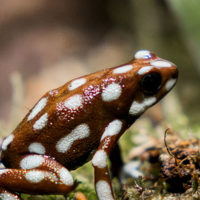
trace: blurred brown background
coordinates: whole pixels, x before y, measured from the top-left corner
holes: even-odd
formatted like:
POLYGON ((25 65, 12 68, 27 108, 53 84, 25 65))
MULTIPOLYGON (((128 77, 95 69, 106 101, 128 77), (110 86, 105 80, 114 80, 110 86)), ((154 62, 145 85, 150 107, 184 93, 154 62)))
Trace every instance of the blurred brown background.
POLYGON ((11 131, 23 117, 29 108, 48 90, 59 86, 71 79, 103 68, 121 64, 131 59, 137 49, 148 49, 153 51, 159 56, 168 59, 177 64, 180 72, 180 77, 177 86, 175 90, 179 101, 179 103, 191 122, 198 123, 200 119, 200 44, 200 16, 199 12, 200 6, 200 2, 193 0, 188 1, 184 0, 180 1, 176 0, 129 0, 125 1, 119 0, 87 0, 83 1, 71 0, 62 0, 56 1, 38 0, 30 1, 20 0, 16 1, 8 0, 0 0, 1 4, 0 9, 0 117, 0 126, 4 127, 9 122, 9 128, 11 131))

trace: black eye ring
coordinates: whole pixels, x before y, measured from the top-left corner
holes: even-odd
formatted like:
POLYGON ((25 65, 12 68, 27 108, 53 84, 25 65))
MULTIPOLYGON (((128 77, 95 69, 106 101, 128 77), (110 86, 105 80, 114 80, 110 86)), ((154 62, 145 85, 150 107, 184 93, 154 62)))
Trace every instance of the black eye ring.
POLYGON ((149 95, 151 95, 156 94, 159 89, 160 89, 162 81, 162 78, 160 74, 156 72, 152 72, 147 74, 142 78, 141 83, 141 84, 144 94, 149 95))

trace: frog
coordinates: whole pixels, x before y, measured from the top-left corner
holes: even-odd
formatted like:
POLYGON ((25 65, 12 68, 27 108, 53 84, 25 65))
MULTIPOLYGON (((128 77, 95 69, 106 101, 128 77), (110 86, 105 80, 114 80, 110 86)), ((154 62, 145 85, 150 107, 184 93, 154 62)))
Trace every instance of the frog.
POLYGON ((20 193, 37 194, 61 194, 65 195, 74 190, 77 184, 70 172, 90 161, 94 169, 94 178, 96 193, 99 200, 114 200, 115 198, 111 183, 111 177, 108 165, 108 159, 112 161, 113 170, 121 162, 118 141, 122 134, 149 108, 158 102, 175 86, 178 76, 178 70, 175 64, 159 57, 149 50, 138 50, 130 61, 124 64, 98 71, 72 80, 60 87, 49 91, 44 94, 11 134, 4 139, 1 146, 1 161, 5 167, 0 170, 0 199, 5 200, 9 199, 16 200, 21 199, 20 193))

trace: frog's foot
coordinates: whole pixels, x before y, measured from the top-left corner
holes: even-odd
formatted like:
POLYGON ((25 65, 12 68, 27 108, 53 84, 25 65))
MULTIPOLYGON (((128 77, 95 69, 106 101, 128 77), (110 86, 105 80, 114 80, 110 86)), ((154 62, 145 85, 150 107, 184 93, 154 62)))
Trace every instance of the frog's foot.
MULTIPOLYGON (((45 156, 37 155, 28 155, 24 156, 20 163, 20 169, 4 169, 0 170, 0 187, 8 189, 10 191, 15 191, 20 193, 41 194, 65 194, 69 192, 74 189, 76 185, 71 175, 68 170, 56 161, 45 156)), ((4 200, 7 200, 7 198, 0 198, 4 200)), ((2 193, 2 195, 6 192, 2 193)))

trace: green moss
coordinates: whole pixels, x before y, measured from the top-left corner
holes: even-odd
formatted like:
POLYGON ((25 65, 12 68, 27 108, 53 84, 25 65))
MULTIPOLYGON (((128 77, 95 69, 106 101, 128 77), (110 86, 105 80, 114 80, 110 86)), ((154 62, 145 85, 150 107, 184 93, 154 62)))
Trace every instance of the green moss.
POLYGON ((65 200, 64 196, 62 195, 34 195, 22 194, 22 196, 23 200, 65 200))
POLYGON ((81 183, 83 184, 79 184, 78 186, 73 192, 69 193, 68 197, 72 199, 75 197, 75 193, 78 192, 82 192, 87 198, 87 199, 91 200, 89 199, 94 200, 98 200, 96 194, 95 190, 94 189, 90 184, 86 183, 81 183))
POLYGON ((83 182, 79 184, 75 190, 71 192, 64 196, 65 195, 34 195, 22 194, 22 198, 25 200, 65 200, 67 196, 67 200, 73 200, 77 199, 75 197, 77 192, 81 192, 86 196, 88 200, 98 200, 96 194, 96 193, 93 187, 89 184, 85 182, 83 182))
POLYGON ((126 131, 122 136, 119 141, 120 147, 122 154, 124 160, 127 161, 127 156, 129 153, 131 148, 132 149, 135 145, 131 139, 132 136, 138 132, 135 130, 130 129, 126 131))

